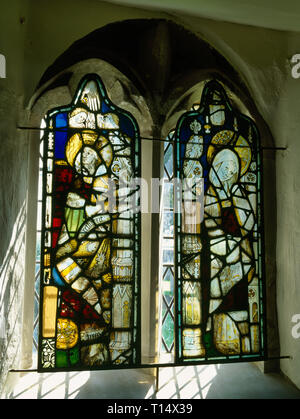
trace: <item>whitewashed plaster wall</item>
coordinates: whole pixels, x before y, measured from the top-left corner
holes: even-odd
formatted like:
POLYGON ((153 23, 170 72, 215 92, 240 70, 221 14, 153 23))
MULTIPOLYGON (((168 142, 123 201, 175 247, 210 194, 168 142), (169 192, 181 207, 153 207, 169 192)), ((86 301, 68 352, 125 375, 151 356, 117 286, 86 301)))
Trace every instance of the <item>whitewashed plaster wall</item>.
POLYGON ((27 140, 25 134, 17 130, 18 119, 24 108, 23 98, 24 94, 24 50, 25 28, 20 19, 26 9, 26 2, 16 1, 8 7, 1 7, 0 21, 0 50, 6 59, 6 78, 0 79, 0 243, 0 379, 0 393, 8 370, 18 365, 21 352, 21 342, 23 311, 24 278, 25 260, 26 203, 27 187, 27 140))
MULTIPOLYGON (((277 171, 277 261, 278 313, 281 349, 282 355, 290 355, 293 359, 281 361, 281 370, 300 388, 300 337, 292 336, 292 327, 296 325, 292 321, 293 316, 300 313, 300 166, 299 162, 300 150, 300 79, 294 79, 289 74, 283 82, 276 109, 273 115, 272 127, 277 144, 287 146, 287 151, 278 152, 276 161, 277 171)), ((289 33, 285 56, 290 56, 300 51, 300 35, 289 33)))
MULTIPOLYGON (((0 80, 1 110, 0 132, 1 144, 0 152, 1 158, 0 173, 1 191, 0 200, 2 231, 0 252, 1 272, 7 272, 1 282, 0 295, 5 307, 14 307, 9 320, 13 326, 5 329, 4 347, 8 348, 1 362, 2 380, 10 365, 14 365, 13 359, 18 359, 19 349, 15 343, 20 335, 19 315, 22 311, 22 293, 24 265, 24 239, 21 240, 21 251, 17 251, 18 242, 13 242, 15 269, 5 270, 5 260, 14 232, 15 225, 26 198, 27 184, 27 151, 26 134, 19 133, 15 128, 17 123, 26 123, 28 115, 28 104, 41 77, 47 68, 74 42, 92 31, 112 22, 128 19, 151 18, 161 18, 170 19, 211 43, 236 69, 251 93, 258 109, 270 129, 276 146, 288 146, 287 151, 276 153, 276 176, 277 202, 269 202, 268 206, 277 208, 277 296, 281 355, 292 355, 294 359, 282 360, 281 365, 282 371, 300 388, 300 339, 294 339, 291 334, 291 316, 300 311, 299 244, 300 220, 298 207, 300 203, 299 184, 300 166, 298 162, 300 148, 298 134, 300 127, 299 109, 300 81, 291 77, 289 61, 292 55, 300 51, 300 35, 296 32, 286 32, 227 23, 160 11, 149 11, 111 5, 97 0, 45 0, 41 1, 14 1, 14 6, 3 6, 1 12, 2 17, 0 52, 7 56, 7 79, 0 80)), ((7 316, 4 323, 8 325, 7 316)))

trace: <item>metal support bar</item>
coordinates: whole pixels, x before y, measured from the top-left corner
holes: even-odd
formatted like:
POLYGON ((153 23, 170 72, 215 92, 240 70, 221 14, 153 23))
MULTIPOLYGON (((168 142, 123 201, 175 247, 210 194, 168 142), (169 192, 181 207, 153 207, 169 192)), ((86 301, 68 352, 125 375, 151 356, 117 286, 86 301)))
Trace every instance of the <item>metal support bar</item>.
MULTIPOLYGON (((81 368, 79 369, 73 368, 75 369, 69 368, 71 369, 65 371, 61 369, 49 369, 49 371, 41 371, 44 373, 60 372, 79 371, 95 371, 108 370, 131 369, 156 368, 156 384, 158 387, 159 381, 159 368, 167 368, 182 367, 207 365, 218 364, 223 364, 243 362, 251 362, 266 361, 280 359, 292 359, 292 356, 276 356, 272 357, 258 357, 245 359, 245 358, 238 359, 218 360, 210 360, 199 362, 179 363, 150 364, 130 365, 126 365, 123 367, 114 367, 85 369, 81 368)), ((8 372, 42 372, 37 369, 12 369, 8 372)))
POLYGON ((155 392, 158 392, 159 388, 159 367, 157 367, 156 370, 156 381, 155 392))
MULTIPOLYGON (((32 130, 43 131, 47 129, 50 131, 52 131, 67 132, 68 130, 77 132, 84 131, 88 130, 88 128, 73 128, 69 129, 63 128, 51 128, 53 129, 47 128, 31 127, 17 126, 17 129, 24 130, 32 130)), ((140 140, 156 141, 163 142, 172 143, 174 142, 172 140, 152 137, 142 137, 141 135, 140 140)), ((261 146, 263 147, 259 147, 259 149, 264 150, 287 150, 287 147, 275 147, 261 146)), ((108 131, 115 132, 120 130, 112 129, 92 129, 93 131, 98 132, 108 131)), ((235 148, 251 148, 248 146, 238 145, 234 145, 235 148)), ((203 143, 193 143, 191 142, 188 144, 203 145, 203 143)), ((180 140, 179 143, 181 143, 180 140)))

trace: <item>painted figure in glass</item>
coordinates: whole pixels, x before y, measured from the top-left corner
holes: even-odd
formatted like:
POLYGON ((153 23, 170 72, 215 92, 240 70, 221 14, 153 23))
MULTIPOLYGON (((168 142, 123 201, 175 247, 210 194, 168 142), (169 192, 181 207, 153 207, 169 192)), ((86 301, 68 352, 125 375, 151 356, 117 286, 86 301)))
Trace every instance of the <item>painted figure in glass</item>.
MULTIPOLYGON (((205 85, 199 109, 188 112, 179 120, 176 130, 176 161, 177 177, 196 181, 200 176, 204 182, 202 201, 204 216, 202 220, 190 223, 186 212, 179 214, 176 240, 179 264, 178 287, 179 326, 178 355, 180 360, 230 357, 238 355, 258 356, 263 354, 263 317, 260 309, 263 297, 262 271, 260 201, 261 192, 260 177, 260 162, 258 134, 255 124, 251 119, 232 109, 224 89, 219 83, 212 81, 205 85)), ((192 185, 195 203, 197 197, 192 185)))
POLYGON ((44 264, 44 280, 42 284, 43 306, 41 333, 41 351, 40 368, 65 368, 79 365, 91 367, 137 362, 135 339, 137 329, 136 312, 133 316, 138 286, 138 275, 136 259, 136 236, 138 232, 138 214, 132 210, 134 204, 129 182, 138 174, 139 147, 137 126, 133 118, 112 104, 108 99, 100 79, 96 76, 88 76, 82 82, 71 107, 51 111, 47 117, 48 128, 46 132, 45 151, 47 162, 44 172, 46 180, 44 264))

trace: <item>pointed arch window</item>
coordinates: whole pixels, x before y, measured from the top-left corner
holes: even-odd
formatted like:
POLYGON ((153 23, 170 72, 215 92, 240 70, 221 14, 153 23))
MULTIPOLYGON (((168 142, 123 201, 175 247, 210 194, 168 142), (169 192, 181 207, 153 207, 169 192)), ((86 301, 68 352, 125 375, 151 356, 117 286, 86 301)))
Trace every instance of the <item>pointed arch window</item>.
POLYGON ((137 365, 140 361, 140 320, 139 311, 140 297, 140 214, 138 210, 139 197, 135 188, 127 188, 133 178, 140 178, 140 142, 138 125, 132 115, 116 106, 109 99, 99 75, 89 74, 82 79, 71 104, 48 112, 45 119, 43 163, 43 209, 42 213, 40 329, 38 367, 40 371, 110 367, 122 365, 137 365))
POLYGON ((180 202, 181 206, 175 215, 176 277, 175 299, 176 303, 176 363, 211 361, 223 362, 235 359, 259 359, 265 355, 263 239, 262 201, 262 175, 259 134, 255 124, 249 117, 234 110, 222 85, 214 80, 205 84, 199 108, 185 113, 179 120, 175 132, 175 176, 182 181, 189 180, 189 188, 183 192, 177 188, 175 194, 175 202, 180 202))

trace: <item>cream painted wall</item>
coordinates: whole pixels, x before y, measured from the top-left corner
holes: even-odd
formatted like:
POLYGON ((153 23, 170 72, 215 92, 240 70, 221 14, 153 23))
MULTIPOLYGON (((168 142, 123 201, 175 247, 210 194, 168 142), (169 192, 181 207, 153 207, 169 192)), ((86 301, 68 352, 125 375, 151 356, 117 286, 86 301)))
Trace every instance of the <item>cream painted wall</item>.
POLYGON ((27 174, 27 137, 16 129, 19 115, 23 112, 24 76, 24 51, 25 29, 19 19, 26 12, 27 2, 17 0, 8 7, 1 4, 0 23, 0 53, 6 57, 6 78, 0 79, 0 235, 1 239, 0 252, 0 392, 6 377, 8 369, 19 362, 21 349, 20 344, 20 338, 22 329, 25 256, 26 206, 27 174))
POLYGON ((300 31, 300 5, 298 0, 287 0, 283 2, 280 0, 252 0, 251 2, 247 0, 185 0, 184 2, 180 0, 164 0, 163 3, 159 0, 106 0, 109 2, 115 4, 147 8, 151 10, 164 10, 174 14, 179 14, 184 13, 193 16, 248 25, 279 30, 296 31, 300 31))
MULTIPOLYGON (((292 336, 292 327, 296 325, 291 321, 294 314, 300 314, 300 183, 300 166, 299 162, 300 150, 300 79, 294 79, 289 75, 284 81, 274 115, 273 130, 278 144, 282 144, 288 147, 287 151, 277 153, 276 163, 277 167, 277 230, 278 234, 277 247, 277 270, 278 304, 280 338, 282 355, 290 355, 292 360, 281 360, 281 370, 300 388, 300 337, 296 338, 292 336)), ((290 55, 300 51, 300 35, 289 34, 286 54, 290 55)))
MULTIPOLYGON (((26 197, 27 144, 25 135, 16 131, 16 124, 26 123, 28 116, 28 104, 43 73, 72 43, 94 30, 112 22, 128 19, 151 18, 168 18, 185 27, 212 44, 238 71, 251 93, 257 107, 270 129, 277 146, 288 146, 287 152, 277 152, 277 284, 279 327, 282 355, 292 355, 293 359, 281 361, 282 371, 300 388, 300 339, 294 339, 291 334, 291 315, 300 312, 300 287, 299 268, 300 254, 299 179, 300 172, 298 161, 300 120, 299 116, 300 80, 291 78, 289 61, 292 55, 300 52, 300 35, 298 34, 217 21, 180 14, 173 15, 169 13, 117 6, 96 0, 44 0, 40 2, 33 0, 19 0, 8 6, 1 6, 0 53, 5 54, 7 61, 7 79, 0 79, 0 116, 1 160, 0 173, 1 191, 0 195, 1 221, 4 226, 0 262, 3 263, 13 233, 15 221, 26 197), (16 182, 10 182, 14 175, 16 182)), ((14 311, 11 322, 18 325, 15 329, 9 327, 5 340, 20 335, 19 314, 22 309, 22 283, 17 287, 18 281, 12 282, 6 294, 0 291, 1 298, 6 299, 18 290, 14 302, 19 309, 14 311)), ((18 349, 11 345, 11 354, 1 361, 3 378, 11 365, 16 366, 18 349)), ((15 256, 18 274, 11 274, 17 278, 23 278, 24 264, 24 242, 23 251, 15 256)))

